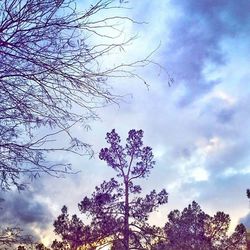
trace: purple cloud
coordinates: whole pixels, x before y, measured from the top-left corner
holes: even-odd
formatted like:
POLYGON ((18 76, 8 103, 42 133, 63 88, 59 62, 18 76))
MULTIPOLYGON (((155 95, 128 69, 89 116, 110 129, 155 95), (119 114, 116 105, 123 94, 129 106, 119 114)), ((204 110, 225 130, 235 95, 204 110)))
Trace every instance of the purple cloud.
POLYGON ((222 51, 221 42, 226 38, 234 38, 241 34, 246 33, 250 26, 250 16, 249 18, 250 4, 247 0, 236 1, 231 0, 213 1, 209 0, 201 1, 190 0, 192 1, 172 1, 172 5, 176 8, 177 16, 170 25, 170 33, 169 42, 165 44, 166 48, 164 53, 165 57, 164 62, 169 70, 174 73, 175 84, 185 86, 185 92, 178 102, 181 107, 193 102, 198 97, 203 95, 211 90, 220 83, 220 79, 208 80, 204 74, 205 67, 209 64, 216 66, 224 65, 227 61, 227 55, 222 51))

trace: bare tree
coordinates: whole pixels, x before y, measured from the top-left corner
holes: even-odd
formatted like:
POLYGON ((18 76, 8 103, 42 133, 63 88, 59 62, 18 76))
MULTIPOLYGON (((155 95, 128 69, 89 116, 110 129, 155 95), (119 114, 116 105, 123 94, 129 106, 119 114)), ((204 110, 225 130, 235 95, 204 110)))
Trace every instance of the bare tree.
POLYGON ((116 102, 120 97, 112 94, 107 82, 110 78, 125 77, 140 77, 131 69, 137 66, 144 66, 151 61, 147 59, 130 63, 119 62, 115 65, 103 65, 103 58, 128 44, 133 37, 126 40, 117 39, 122 33, 120 24, 124 21, 135 22, 128 17, 112 15, 112 9, 122 8, 122 1, 108 0, 100 0, 81 13, 76 7, 74 0, 2 0, 0 4, 0 153, 0 189, 9 189, 13 184, 19 188, 24 188, 20 179, 22 175, 35 177, 41 173, 46 173, 57 176, 61 173, 68 172, 70 165, 58 163, 54 164, 46 160, 46 152, 57 150, 63 150, 78 153, 89 153, 90 146, 71 135, 70 129, 75 123, 80 122, 86 125, 90 119, 98 118, 94 110, 110 102, 116 102), (64 133, 68 136, 69 145, 60 147, 51 146, 50 142, 58 133, 64 133), (49 133, 38 136, 41 128, 49 133))
POLYGON ((29 235, 24 235, 22 230, 18 227, 9 227, 7 228, 3 228, 5 229, 0 228, 0 249, 10 249, 7 247, 12 247, 18 244, 23 244, 27 245, 32 243, 32 237, 29 235))

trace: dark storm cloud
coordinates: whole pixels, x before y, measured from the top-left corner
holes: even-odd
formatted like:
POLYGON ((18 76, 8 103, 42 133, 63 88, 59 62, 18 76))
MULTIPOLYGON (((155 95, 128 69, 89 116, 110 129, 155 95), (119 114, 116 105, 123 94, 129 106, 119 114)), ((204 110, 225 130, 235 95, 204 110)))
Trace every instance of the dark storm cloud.
MULTIPOLYGON (((2 227, 11 226, 17 226, 23 229, 25 233, 35 234, 32 230, 33 227, 37 227, 41 229, 46 229, 47 226, 52 224, 51 217, 52 219, 51 213, 46 205, 42 200, 40 201, 35 198, 35 192, 28 191, 24 191, 20 192, 11 191, 9 192, 1 192, 0 197, 5 200, 0 203, 1 210, 0 211, 0 223, 2 227)), ((39 236, 33 235, 37 238, 39 236)))
POLYGON ((185 93, 180 100, 179 105, 184 106, 188 104, 198 97, 210 91, 216 85, 220 83, 219 79, 207 80, 204 74, 204 68, 208 62, 215 66, 224 65, 227 61, 227 56, 222 52, 221 43, 224 38, 237 38, 237 36, 247 34, 250 27, 250 2, 246 0, 242 0, 238 1, 230 0, 213 1, 209 0, 200 1, 192 0, 189 1, 184 0, 180 1, 172 1, 173 6, 177 7, 177 17, 170 25, 171 29, 170 34, 170 42, 166 43, 165 58, 165 62, 168 68, 174 72, 176 84, 183 84, 185 87, 185 93))

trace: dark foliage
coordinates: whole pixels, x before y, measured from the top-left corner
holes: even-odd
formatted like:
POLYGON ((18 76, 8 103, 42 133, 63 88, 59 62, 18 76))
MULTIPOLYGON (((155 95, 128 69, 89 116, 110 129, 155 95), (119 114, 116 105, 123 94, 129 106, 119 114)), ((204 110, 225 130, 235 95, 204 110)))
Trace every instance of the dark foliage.
MULTIPOLYGON (((40 243, 41 244, 37 244, 35 247, 35 250, 48 250, 50 249, 44 246, 44 245, 40 243)), ((63 250, 62 248, 61 250, 63 250)))
POLYGON ((90 230, 89 226, 85 226, 81 220, 75 215, 72 216, 70 220, 69 216, 65 205, 62 209, 62 213, 57 219, 54 223, 55 233, 61 236, 61 237, 63 241, 62 242, 55 240, 52 245, 52 249, 63 249, 69 247, 73 250, 80 246, 85 245, 92 241, 91 240, 90 230))
POLYGON ((245 249, 246 245, 246 231, 245 227, 241 224, 236 227, 235 232, 231 236, 227 236, 227 232, 229 227, 230 219, 229 215, 222 212, 217 212, 214 216, 210 216, 201 210, 200 206, 194 200, 191 205, 190 205, 181 212, 177 210, 172 211, 168 216, 168 221, 165 226, 164 230, 166 239, 158 244, 155 248, 156 250, 165 249, 183 250, 190 249, 205 249, 209 250, 228 249, 245 249))

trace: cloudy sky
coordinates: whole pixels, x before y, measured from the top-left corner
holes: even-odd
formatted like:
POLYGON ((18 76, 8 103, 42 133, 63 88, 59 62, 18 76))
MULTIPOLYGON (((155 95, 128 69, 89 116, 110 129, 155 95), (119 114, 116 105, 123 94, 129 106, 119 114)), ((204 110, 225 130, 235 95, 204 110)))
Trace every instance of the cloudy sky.
MULTIPOLYGON (((157 48, 156 52, 152 55, 153 60, 164 67, 166 72, 153 65, 141 69, 140 73, 150 86, 148 88, 138 80, 124 79, 112 83, 115 92, 124 95, 124 100, 119 105, 112 105, 98 111, 102 120, 91 123, 92 129, 88 131, 79 126, 74 128, 74 132, 90 143, 97 153, 105 144, 105 134, 114 127, 125 141, 128 131, 133 128, 144 130, 144 142, 153 148, 156 164, 150 177, 143 182, 146 191, 164 188, 169 192, 169 203, 150 219, 159 226, 166 221, 167 215, 174 208, 182 209, 194 199, 200 204, 203 210, 212 215, 219 210, 230 214, 233 228, 239 220, 250 223, 249 206, 245 193, 250 184, 250 72, 249 68, 250 40, 250 2, 246 0, 188 0, 156 0, 135 0, 128 4, 132 9, 122 10, 124 14, 146 24, 125 25, 126 35, 137 34, 137 38, 125 51, 112 56, 113 61, 125 59, 131 61, 143 58, 157 48), (169 76, 174 78, 174 83, 169 87, 169 76)), ((79 174, 60 179, 44 177, 31 184, 28 190, 20 194, 15 192, 3 194, 6 201, 2 203, 3 211, 0 215, 3 221, 13 220, 14 224, 26 225, 26 229, 40 235, 45 242, 54 237, 51 233, 53 221, 60 213, 61 206, 67 204, 70 213, 77 213, 77 203, 86 195, 91 193, 96 185, 112 175, 112 171, 96 156, 92 159, 60 154, 51 157, 71 162, 75 170, 82 170, 79 174)))

